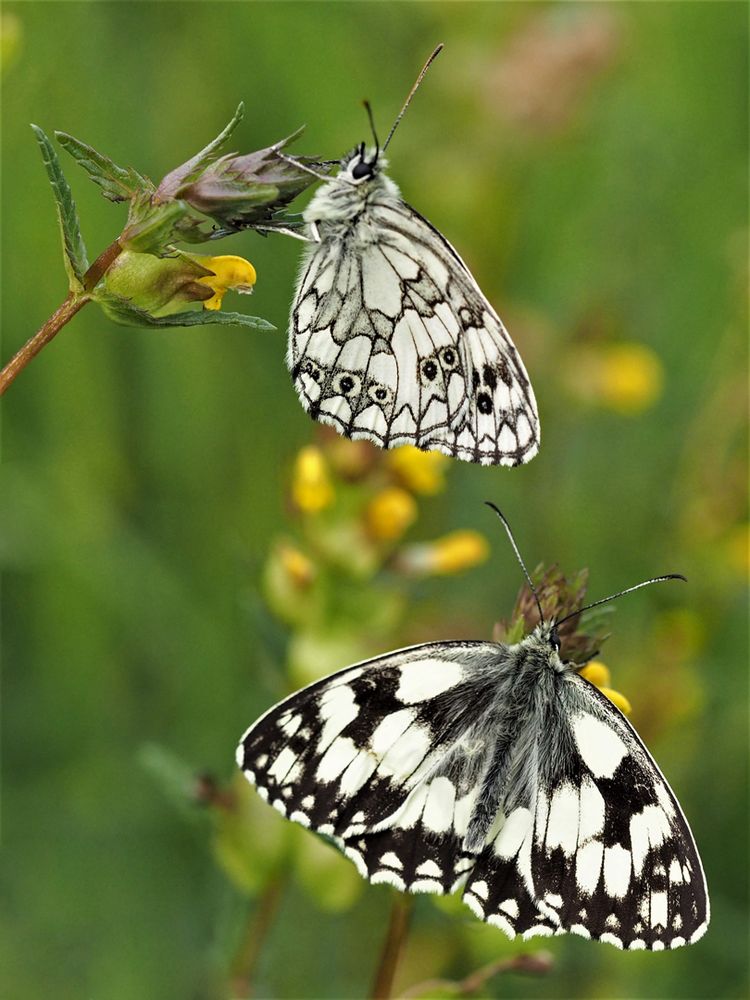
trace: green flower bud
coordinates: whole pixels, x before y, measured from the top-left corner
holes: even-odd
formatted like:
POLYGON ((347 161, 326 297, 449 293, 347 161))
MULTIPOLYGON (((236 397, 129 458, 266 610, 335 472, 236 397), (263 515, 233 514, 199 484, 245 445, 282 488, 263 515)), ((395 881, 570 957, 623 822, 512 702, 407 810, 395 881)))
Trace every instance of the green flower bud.
POLYGON ((269 147, 246 155, 229 154, 209 163, 196 175, 193 159, 173 171, 163 179, 156 191, 155 200, 179 199, 228 230, 235 230, 273 221, 275 215, 314 182, 317 178, 304 167, 315 162, 309 157, 282 157, 278 154, 297 136, 299 132, 269 147))
POLYGON ((158 257, 153 254, 124 250, 111 265, 103 280, 104 291, 109 294, 136 306, 152 315, 163 315, 180 310, 186 303, 210 299, 213 294, 211 288, 199 282, 199 278, 209 276, 212 272, 189 255, 183 254, 172 257, 158 257))

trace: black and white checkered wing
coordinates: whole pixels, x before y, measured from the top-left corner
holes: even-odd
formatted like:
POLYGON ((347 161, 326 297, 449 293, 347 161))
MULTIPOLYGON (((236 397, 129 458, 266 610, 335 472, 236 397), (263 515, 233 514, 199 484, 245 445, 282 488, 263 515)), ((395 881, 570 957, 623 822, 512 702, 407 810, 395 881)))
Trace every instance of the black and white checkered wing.
POLYGON ((315 419, 331 425, 347 437, 366 439, 386 448, 409 444, 485 465, 515 465, 529 461, 539 448, 539 424, 533 391, 521 359, 504 326, 458 254, 431 224, 396 196, 369 204, 354 226, 312 245, 306 255, 291 312, 288 362, 301 403, 315 419))
POLYGON ((481 919, 502 928, 510 936, 552 935, 568 931, 630 950, 675 948, 701 938, 709 922, 709 906, 703 870, 687 820, 661 772, 629 723, 599 691, 576 675, 571 675, 571 702, 567 728, 553 753, 545 736, 528 752, 536 775, 536 794, 528 803, 511 808, 477 859, 464 890, 464 900, 481 919))
POLYGON ((497 663, 499 646, 487 642, 440 642, 409 648, 348 668, 311 685, 272 708, 246 732, 236 752, 239 765, 261 796, 288 818, 334 839, 354 862, 363 876, 374 882, 386 881, 412 891, 449 892, 457 875, 467 864, 462 855, 461 843, 478 782, 465 751, 464 738, 488 704, 490 679, 486 692, 475 676, 487 675, 484 664, 497 663))

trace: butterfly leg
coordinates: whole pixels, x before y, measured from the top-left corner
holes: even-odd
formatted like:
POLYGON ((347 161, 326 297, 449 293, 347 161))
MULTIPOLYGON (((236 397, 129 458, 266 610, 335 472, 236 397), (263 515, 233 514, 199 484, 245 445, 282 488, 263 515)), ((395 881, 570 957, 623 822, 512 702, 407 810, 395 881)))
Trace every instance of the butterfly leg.
POLYGON ((307 243, 319 242, 319 238, 317 239, 310 237, 297 228, 291 226, 273 225, 255 225, 255 230, 265 235, 269 233, 275 233, 289 236, 307 243))

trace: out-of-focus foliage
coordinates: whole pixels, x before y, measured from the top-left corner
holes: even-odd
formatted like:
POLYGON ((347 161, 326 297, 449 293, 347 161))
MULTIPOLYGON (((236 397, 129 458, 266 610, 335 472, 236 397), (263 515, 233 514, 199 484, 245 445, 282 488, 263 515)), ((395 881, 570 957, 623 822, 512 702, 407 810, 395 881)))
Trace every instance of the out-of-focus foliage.
MULTIPOLYGON (((385 131, 427 53, 439 39, 447 43, 389 148, 390 171, 408 199, 454 242, 509 327, 534 381, 542 419, 542 451, 528 467, 508 471, 450 464, 420 469, 421 490, 395 454, 379 461, 382 489, 356 501, 356 533, 335 504, 355 493, 361 454, 309 464, 322 530, 310 538, 286 488, 301 450, 321 446, 288 381, 283 333, 300 249, 295 241, 243 232, 226 238, 226 253, 250 258, 258 271, 253 305, 279 332, 209 327, 158 331, 120 328, 88 309, 38 357, 4 399, 0 545, 3 574, 4 806, 0 966, 9 996, 222 998, 250 926, 262 916, 269 928, 256 963, 258 996, 361 996, 374 968, 387 924, 391 890, 324 873, 341 861, 322 841, 281 821, 235 773, 234 746, 248 724, 296 683, 412 640, 489 637, 494 622, 510 615, 521 580, 513 555, 481 500, 503 507, 529 565, 588 566, 590 600, 658 572, 683 571, 689 587, 654 587, 625 599, 607 619, 606 661, 632 705, 631 720, 651 748, 690 817, 712 894, 713 924, 699 945, 666 955, 625 954, 575 938, 545 942, 555 966, 543 979, 506 971, 480 986, 486 997, 744 997, 747 987, 747 525, 746 480, 747 10, 742 4, 247 4, 5 3, 3 11, 3 358, 23 343, 66 293, 48 189, 28 123, 66 130, 155 178, 201 145, 229 106, 247 102, 236 148, 264 149, 305 120, 307 148, 333 159, 369 134, 360 98, 368 96, 385 131), (436 563, 419 546, 464 531, 492 543, 491 558, 460 576, 434 574, 468 549, 459 536, 436 563), (266 871, 281 872, 282 890, 265 896, 231 815, 235 794, 252 816, 266 871), (330 586, 347 622, 362 622, 322 641, 316 623, 330 620, 330 586), (193 785, 194 804, 175 809, 194 772, 213 776, 193 785), (308 589, 292 608, 283 588, 308 589), (401 537, 371 540, 397 522, 401 537)), ((418 899, 396 989, 437 978, 453 983, 525 950, 451 901, 418 899)), ((109 243, 118 209, 82 179, 74 191, 90 248, 109 243)))

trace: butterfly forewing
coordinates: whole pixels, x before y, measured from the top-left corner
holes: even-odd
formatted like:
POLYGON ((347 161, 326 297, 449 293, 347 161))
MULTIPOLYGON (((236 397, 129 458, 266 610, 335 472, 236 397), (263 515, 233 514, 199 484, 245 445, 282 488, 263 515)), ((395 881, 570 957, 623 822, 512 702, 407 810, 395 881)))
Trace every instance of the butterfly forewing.
MULTIPOLYGON (((326 208, 321 208, 320 241, 308 248, 291 313, 288 362, 302 403, 312 416, 350 437, 368 439, 385 448, 408 444, 482 464, 516 465, 531 459, 539 447, 539 427, 534 395, 520 358, 502 323, 456 252, 435 228, 402 200, 389 180, 345 223, 326 226, 326 208)), ((305 218, 316 216, 314 201, 305 218)), ((336 180, 327 185, 336 193, 336 180)))
POLYGON ((503 818, 499 832, 477 858, 464 892, 464 900, 480 918, 502 928, 508 935, 550 935, 567 931, 632 950, 675 948, 702 937, 708 922, 708 902, 702 867, 689 826, 669 786, 633 729, 607 699, 583 679, 571 674, 572 694, 568 718, 571 741, 560 753, 559 768, 537 774, 537 794, 530 803, 518 806, 503 818))
MULTIPOLYGON (((238 763, 263 796, 284 815, 344 843, 354 855, 359 837, 390 825, 409 822, 412 791, 422 796, 426 781, 484 706, 468 693, 466 660, 498 655, 496 645, 484 643, 438 643, 414 647, 355 666, 313 684, 276 705, 248 730, 238 747, 238 763)), ((438 808, 436 799, 429 809, 438 808)))

